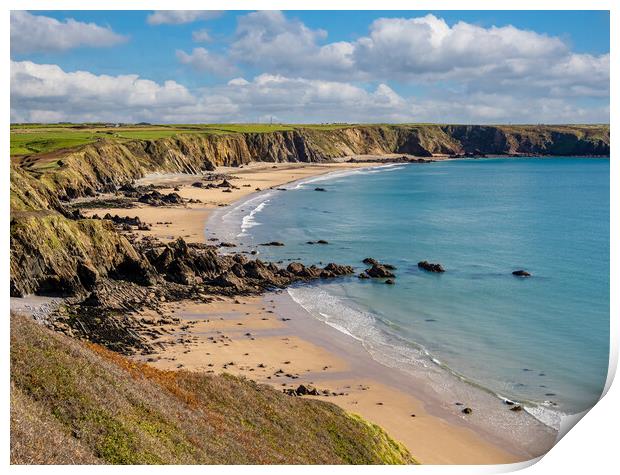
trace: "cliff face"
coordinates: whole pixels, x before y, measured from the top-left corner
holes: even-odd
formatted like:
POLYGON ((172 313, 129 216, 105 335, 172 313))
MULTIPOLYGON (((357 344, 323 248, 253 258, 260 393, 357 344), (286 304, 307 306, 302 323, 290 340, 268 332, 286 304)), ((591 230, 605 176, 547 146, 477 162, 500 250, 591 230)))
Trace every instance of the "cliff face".
POLYGON ((197 173, 212 169, 216 166, 237 166, 254 161, 279 162, 321 162, 348 155, 363 154, 407 153, 422 156, 465 153, 506 154, 609 155, 609 128, 605 126, 471 126, 449 125, 387 125, 383 126, 357 126, 333 129, 298 129, 284 132, 229 134, 188 134, 148 141, 136 140, 124 142, 104 140, 66 152, 38 158, 47 160, 47 166, 37 169, 11 165, 11 292, 15 295, 49 290, 61 283, 63 288, 79 288, 82 280, 96 273, 104 276, 123 265, 128 268, 143 269, 142 262, 126 239, 104 224, 88 220, 71 220, 62 215, 64 200, 113 190, 119 185, 153 172, 172 173, 197 173))
POLYGON ((426 157, 436 154, 482 153, 486 154, 609 155, 609 129, 604 127, 575 126, 569 127, 529 126, 404 126, 361 126, 329 130, 303 129, 280 132, 218 135, 208 134, 188 134, 151 141, 136 140, 127 142, 103 141, 82 147, 59 157, 59 166, 37 174, 38 183, 28 185, 44 196, 23 196, 24 174, 15 169, 12 173, 20 186, 12 186, 14 209, 57 208, 55 200, 78 197, 105 190, 152 172, 175 172, 196 173, 211 169, 215 166, 237 166, 254 161, 279 162, 320 162, 347 155, 366 154, 407 153, 426 157))
POLYGON ((149 272, 150 266, 128 241, 115 230, 110 221, 85 219, 77 221, 69 219, 56 212, 42 211, 18 215, 11 220, 11 244, 10 277, 11 295, 16 296, 34 293, 56 295, 72 295, 83 289, 90 288, 99 277, 113 273, 125 279, 140 283, 152 283, 156 277, 149 272))

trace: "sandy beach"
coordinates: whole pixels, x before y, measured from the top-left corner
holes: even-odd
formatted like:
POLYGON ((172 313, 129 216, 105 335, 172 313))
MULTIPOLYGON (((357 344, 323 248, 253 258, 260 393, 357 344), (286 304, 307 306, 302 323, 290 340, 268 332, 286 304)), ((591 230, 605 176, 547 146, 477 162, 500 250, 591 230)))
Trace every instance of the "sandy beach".
POLYGON ((142 231, 143 235, 153 236, 165 242, 182 237, 188 242, 205 242, 205 223, 209 216, 215 209, 228 205, 257 191, 276 187, 291 182, 340 170, 371 166, 373 163, 363 163, 328 163, 324 164, 284 163, 253 163, 241 167, 219 167, 215 173, 231 174, 229 181, 235 186, 225 193, 222 188, 199 188, 191 186, 199 177, 192 175, 150 175, 137 182, 142 185, 154 184, 167 187, 159 190, 163 193, 170 193, 178 189, 177 193, 185 199, 199 200, 201 203, 189 203, 183 206, 155 207, 144 204, 130 208, 95 208, 83 211, 86 216, 97 214, 101 216, 108 212, 113 215, 139 217, 142 222, 148 223, 151 227, 150 231, 142 231))
MULTIPOLYGON (((531 450, 511 447, 510 439, 496 440, 493 435, 482 433, 469 423, 478 414, 456 416, 440 408, 419 384, 402 384, 404 374, 375 361, 359 342, 316 320, 296 306, 285 291, 260 297, 218 298, 207 304, 191 302, 162 303, 160 314, 179 317, 182 322, 170 326, 160 339, 159 352, 142 359, 159 368, 220 373, 225 372, 246 377, 282 390, 294 389, 303 384, 316 388, 320 394, 313 397, 334 403, 383 427, 396 439, 404 443, 420 462, 430 464, 483 464, 510 463, 525 460, 544 452, 543 448, 551 444, 551 434, 546 434, 542 440, 533 442, 531 450)), ((151 175, 138 183, 165 186, 162 192, 175 191, 184 198, 202 201, 183 206, 153 207, 147 205, 126 209, 89 209, 88 214, 118 214, 122 216, 136 216, 152 226, 150 230, 138 232, 167 242, 182 236, 187 242, 206 242, 205 222, 214 210, 232 203, 256 191, 277 187, 290 182, 347 168, 369 166, 368 162, 361 163, 303 164, 253 164, 238 168, 220 168, 215 172, 229 174, 234 188, 230 192, 192 187, 198 177, 189 175, 151 175)), ((157 318, 157 314, 144 313, 144 319, 157 318)))
POLYGON ((433 414, 425 401, 383 382, 388 369, 373 361, 358 343, 309 316, 303 317, 286 312, 285 318, 278 302, 284 295, 268 294, 263 297, 249 297, 218 300, 208 304, 186 302, 179 304, 164 304, 163 311, 181 318, 181 323, 168 329, 172 332, 158 340, 164 346, 159 352, 144 359, 158 368, 233 374, 246 377, 282 390, 296 388, 301 384, 312 386, 320 391, 320 396, 307 396, 331 402, 384 427, 392 436, 406 445, 420 462, 430 464, 481 464, 508 463, 520 461, 523 457, 498 447, 457 420, 449 421, 433 414))

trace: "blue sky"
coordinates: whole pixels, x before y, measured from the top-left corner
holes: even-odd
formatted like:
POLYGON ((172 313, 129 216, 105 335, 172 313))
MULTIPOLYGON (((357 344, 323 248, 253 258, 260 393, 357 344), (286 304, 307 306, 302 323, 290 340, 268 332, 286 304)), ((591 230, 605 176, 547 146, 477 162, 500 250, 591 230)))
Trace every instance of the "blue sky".
POLYGON ((152 18, 153 11, 39 11, 13 13, 11 22, 12 74, 12 120, 143 120, 195 122, 217 121, 228 122, 261 120, 273 116, 286 122, 331 121, 370 122, 424 121, 497 123, 510 122, 609 122, 609 13, 597 11, 357 11, 223 12, 219 14, 176 14, 172 11, 152 18), (72 89, 80 97, 59 99, 58 89, 72 89), (98 94, 101 111, 91 110, 98 94), (110 77, 117 78, 118 88, 116 94, 110 77), (145 81, 129 81, 128 75, 145 81))

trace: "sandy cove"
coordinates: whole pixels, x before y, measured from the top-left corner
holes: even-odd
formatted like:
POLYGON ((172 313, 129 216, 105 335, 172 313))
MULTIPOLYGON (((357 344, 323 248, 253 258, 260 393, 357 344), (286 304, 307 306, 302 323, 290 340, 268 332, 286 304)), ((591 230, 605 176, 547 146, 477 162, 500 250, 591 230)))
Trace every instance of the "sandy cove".
POLYGON ((130 208, 98 208, 83 210, 84 215, 91 216, 95 214, 102 216, 108 213, 121 216, 139 217, 142 222, 148 223, 151 227, 150 231, 142 231, 141 234, 154 236, 165 242, 182 237, 187 242, 205 242, 205 223, 211 213, 216 209, 230 204, 255 192, 283 185, 291 182, 340 170, 372 166, 372 163, 336 163, 318 164, 296 163, 252 163, 239 167, 218 167, 215 173, 230 174, 233 178, 229 180, 235 187, 226 192, 221 188, 199 188, 190 186, 200 177, 193 175, 172 174, 168 175, 150 175, 137 182, 142 185, 154 184, 169 187, 159 190, 163 193, 172 193, 177 186, 177 193, 185 199, 201 200, 201 203, 189 203, 183 206, 155 207, 143 204, 130 208))
MULTIPOLYGON (((291 317, 290 308, 276 303, 284 298, 285 293, 260 297, 216 298, 209 304, 190 302, 162 303, 162 313, 181 318, 181 323, 168 328, 170 333, 160 338, 162 350, 146 359, 150 364, 163 369, 178 369, 241 375, 280 389, 297 388, 301 383, 311 385, 321 391, 321 396, 311 396, 334 403, 383 427, 396 439, 404 443, 422 464, 488 464, 517 462, 531 457, 505 450, 506 441, 492 442, 491 438, 469 428, 465 417, 448 419, 444 414, 438 415, 430 404, 391 383, 403 378, 401 372, 378 364, 357 342, 308 315, 291 317)), ((137 216, 152 227, 149 231, 138 231, 142 235, 152 235, 166 242, 182 236, 188 242, 205 242, 205 222, 214 209, 230 204, 256 191, 279 186, 294 181, 348 168, 366 167, 372 164, 364 163, 298 164, 252 164, 239 168, 218 168, 217 173, 228 173, 235 188, 228 192, 190 186, 198 177, 187 175, 153 175, 140 180, 140 184, 155 184, 168 187, 159 191, 170 192, 176 187, 183 198, 202 201, 184 206, 152 207, 147 205, 126 209, 90 209, 85 214, 118 214, 122 216, 137 216)), ((145 320, 159 315, 144 313, 145 320)))

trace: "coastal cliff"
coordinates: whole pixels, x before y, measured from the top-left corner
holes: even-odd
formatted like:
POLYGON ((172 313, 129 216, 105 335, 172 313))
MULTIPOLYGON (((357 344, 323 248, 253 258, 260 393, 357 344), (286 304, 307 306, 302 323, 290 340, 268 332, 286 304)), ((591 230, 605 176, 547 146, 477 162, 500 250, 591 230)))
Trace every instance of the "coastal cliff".
POLYGON ((93 197, 102 192, 114 192, 119 186, 152 173, 180 173, 197 174, 212 170, 217 166, 241 166, 254 161, 271 162, 328 162, 335 158, 351 155, 400 153, 429 158, 435 154, 576 155, 609 155, 609 126, 480 126, 458 125, 369 125, 324 129, 298 128, 294 130, 263 133, 184 134, 152 140, 127 140, 104 139, 80 147, 16 160, 11 166, 11 295, 50 292, 55 288, 80 290, 79 268, 84 273, 105 276, 116 271, 121 264, 129 262, 138 268, 148 267, 143 256, 139 255, 125 237, 117 233, 109 222, 70 217, 65 204, 76 198, 93 197))
POLYGON ((39 182, 24 184, 24 175, 12 168, 12 209, 40 209, 55 208, 56 199, 65 200, 113 189, 113 187, 154 172, 167 173, 198 173, 212 169, 217 166, 240 166, 253 161, 266 162, 323 162, 348 155, 401 153, 430 158, 435 154, 453 155, 468 154, 528 155, 572 155, 609 156, 609 126, 483 126, 461 125, 369 125, 320 130, 311 128, 263 133, 203 134, 184 134, 153 140, 120 141, 105 139, 72 150, 39 156, 36 160, 49 160, 50 165, 42 169, 33 169, 27 160, 20 162, 19 168, 36 176, 39 182), (41 197, 24 196, 30 184, 41 197))
MULTIPOLYGON (((12 457, 14 463, 35 460, 45 463, 416 463, 410 453, 381 429, 328 403, 299 398, 312 393, 285 388, 285 393, 227 375, 202 375, 181 371, 162 371, 135 361, 153 361, 164 335, 175 335, 198 323, 177 318, 172 306, 188 300, 200 306, 226 297, 234 301, 298 282, 352 275, 354 268, 330 263, 322 268, 291 262, 286 268, 256 258, 257 250, 222 254, 217 247, 234 247, 234 243, 202 242, 185 242, 186 233, 165 230, 177 239, 170 242, 148 235, 149 226, 172 208, 184 213, 196 206, 213 208, 230 202, 220 197, 289 182, 296 167, 281 165, 284 178, 276 184, 248 183, 241 169, 233 174, 211 173, 219 166, 242 167, 251 162, 278 163, 320 163, 323 171, 332 166, 365 166, 359 163, 327 164, 336 158, 351 155, 404 154, 417 157, 490 154, 507 155, 609 155, 609 128, 603 127, 390 126, 386 125, 294 130, 263 133, 185 134, 148 140, 100 140, 75 148, 19 157, 11 161, 10 292, 15 298, 34 294, 65 297, 52 312, 35 315, 47 328, 13 315, 11 327, 12 457), (188 181, 177 187, 139 184, 134 181, 152 173, 186 173, 188 181), (214 423, 226 429, 215 442, 196 439, 193 434, 211 431, 214 423), (146 223, 133 215, 146 206, 153 213, 146 223), (126 205, 124 216, 106 213, 119 204, 126 205), (33 451, 30 440, 47 441, 33 451), (213 193, 209 196, 184 193, 188 190, 213 193), (46 374, 45 385, 37 384, 40 374, 46 374), (86 366, 89 374, 79 373, 86 366)), ((255 340, 247 327, 242 327, 247 340, 255 340)), ((275 367, 269 369, 276 378, 284 371, 275 367)), ((263 361, 248 371, 266 369, 263 361)), ((329 397, 345 396, 345 392, 332 392, 329 397)), ((284 245, 276 241, 260 245, 284 245)))

